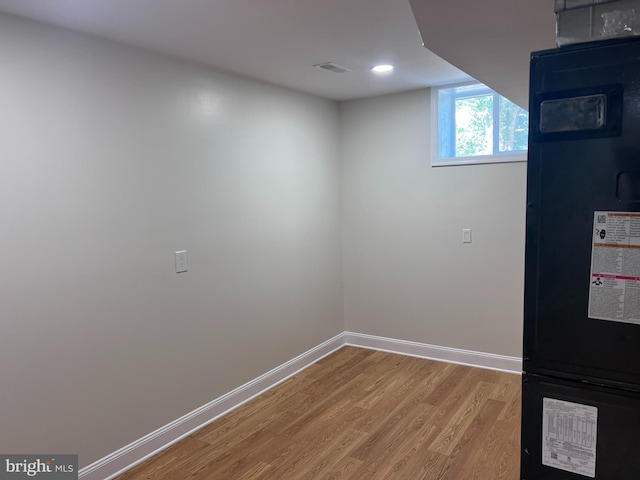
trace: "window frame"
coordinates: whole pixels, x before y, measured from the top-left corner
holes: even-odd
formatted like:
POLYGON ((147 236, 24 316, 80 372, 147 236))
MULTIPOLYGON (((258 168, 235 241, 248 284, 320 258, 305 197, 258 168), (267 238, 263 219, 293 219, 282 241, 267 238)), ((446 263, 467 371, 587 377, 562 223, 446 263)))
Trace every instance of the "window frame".
MULTIPOLYGON (((493 93, 498 99, 501 95, 480 82, 476 81, 469 81, 460 83, 439 85, 431 87, 431 125, 430 129, 431 137, 431 167, 500 163, 527 162, 528 151, 524 151, 500 153, 488 155, 481 155, 457 157, 439 157, 439 151, 438 144, 439 140, 438 129, 439 91, 454 88, 472 86, 478 86, 480 93, 471 95, 460 95, 461 98, 467 96, 478 96, 493 93)), ((499 111, 499 103, 494 101, 493 109, 494 111, 494 125, 498 122, 495 118, 495 113, 499 111)), ((494 146, 496 137, 499 133, 499 129, 494 129, 494 146)))

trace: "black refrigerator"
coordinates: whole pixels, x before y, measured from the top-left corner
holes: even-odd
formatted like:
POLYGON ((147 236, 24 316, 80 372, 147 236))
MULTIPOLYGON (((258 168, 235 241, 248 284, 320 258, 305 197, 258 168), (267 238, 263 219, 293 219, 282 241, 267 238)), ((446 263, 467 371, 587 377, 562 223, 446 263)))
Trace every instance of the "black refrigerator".
POLYGON ((530 66, 530 108, 525 269, 524 344, 522 390, 521 480, 569 480, 592 477, 601 480, 640 480, 640 38, 628 38, 569 46, 532 54, 530 66))

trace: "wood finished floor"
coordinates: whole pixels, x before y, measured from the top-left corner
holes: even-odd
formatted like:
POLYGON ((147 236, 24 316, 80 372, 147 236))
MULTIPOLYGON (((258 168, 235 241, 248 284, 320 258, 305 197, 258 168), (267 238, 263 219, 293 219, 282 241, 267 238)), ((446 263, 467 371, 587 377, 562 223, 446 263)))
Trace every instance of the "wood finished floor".
POLYGON ((344 347, 278 386, 124 474, 118 480, 373 480, 383 479, 432 480, 515 480, 519 478, 520 376, 351 347, 344 347))

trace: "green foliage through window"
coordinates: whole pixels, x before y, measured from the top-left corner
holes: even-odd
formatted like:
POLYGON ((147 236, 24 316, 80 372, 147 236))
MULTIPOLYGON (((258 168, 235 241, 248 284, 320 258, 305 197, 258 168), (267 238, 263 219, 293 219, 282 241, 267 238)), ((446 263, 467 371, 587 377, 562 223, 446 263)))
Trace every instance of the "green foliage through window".
POLYGON ((480 156, 503 155, 511 153, 526 153, 528 138, 528 113, 517 105, 481 84, 454 87, 438 89, 437 136, 437 147, 438 157, 442 159, 480 156))

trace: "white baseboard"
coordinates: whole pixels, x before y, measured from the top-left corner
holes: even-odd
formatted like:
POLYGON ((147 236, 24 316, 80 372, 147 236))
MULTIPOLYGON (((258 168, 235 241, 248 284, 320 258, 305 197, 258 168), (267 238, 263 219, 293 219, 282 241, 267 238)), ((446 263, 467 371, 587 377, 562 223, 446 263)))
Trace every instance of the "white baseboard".
POLYGON ((226 394, 147 435, 94 463, 83 468, 79 472, 79 480, 110 480, 172 445, 227 413, 286 380, 290 377, 340 348, 344 345, 344 333, 342 333, 226 394))
POLYGON ((375 336, 350 332, 344 332, 347 345, 371 349, 457 364, 512 373, 522 374, 522 359, 518 357, 512 357, 486 353, 432 345, 408 341, 375 336))
POLYGON ((79 471, 79 480, 110 480, 165 449, 217 419, 277 385, 326 356, 346 345, 482 368, 514 373, 522 373, 522 360, 518 358, 431 345, 408 341, 348 332, 343 332, 293 359, 147 435, 79 471))

